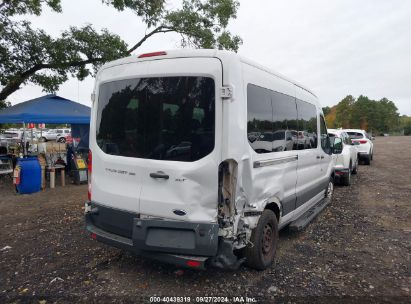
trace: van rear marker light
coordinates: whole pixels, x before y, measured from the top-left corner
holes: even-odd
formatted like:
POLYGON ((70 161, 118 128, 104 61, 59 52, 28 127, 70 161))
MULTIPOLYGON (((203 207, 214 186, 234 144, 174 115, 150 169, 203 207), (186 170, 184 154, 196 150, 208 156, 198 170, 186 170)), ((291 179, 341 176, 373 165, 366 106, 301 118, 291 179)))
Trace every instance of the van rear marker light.
POLYGON ((164 51, 158 51, 160 52, 155 52, 142 54, 137 57, 140 58, 146 58, 148 57, 163 56, 168 54, 164 51))

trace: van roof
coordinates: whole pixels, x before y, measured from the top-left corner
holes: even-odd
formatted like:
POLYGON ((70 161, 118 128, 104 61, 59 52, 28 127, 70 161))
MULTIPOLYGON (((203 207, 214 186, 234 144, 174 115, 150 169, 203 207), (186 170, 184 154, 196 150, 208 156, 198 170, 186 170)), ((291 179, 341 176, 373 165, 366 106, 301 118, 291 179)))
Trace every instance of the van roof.
POLYGON ((150 57, 139 58, 139 55, 133 55, 113 61, 107 63, 103 65, 102 69, 108 68, 114 66, 131 63, 152 60, 168 58, 196 57, 212 57, 219 58, 223 62, 227 61, 231 58, 236 57, 243 63, 247 64, 271 74, 291 83, 313 95, 315 97, 317 97, 313 92, 304 86, 297 82, 277 72, 267 68, 260 64, 247 58, 241 56, 233 52, 224 50, 210 49, 176 49, 172 50, 165 50, 166 55, 162 55, 150 57))

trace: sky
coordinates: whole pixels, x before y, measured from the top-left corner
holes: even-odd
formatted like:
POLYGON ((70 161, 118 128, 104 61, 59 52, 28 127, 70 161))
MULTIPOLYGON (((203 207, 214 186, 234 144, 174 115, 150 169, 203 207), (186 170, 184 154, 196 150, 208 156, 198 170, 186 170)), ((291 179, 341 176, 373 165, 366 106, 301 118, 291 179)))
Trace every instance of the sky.
MULTIPOLYGON (((282 74, 306 86, 318 96, 323 106, 331 106, 336 104, 348 94, 357 97, 362 94, 377 100, 385 97, 395 102, 400 114, 411 115, 411 1, 407 0, 286 0, 241 0, 237 18, 232 20, 229 25, 230 31, 241 36, 243 43, 238 53, 282 74)), ((63 14, 58 14, 46 9, 40 17, 28 17, 35 27, 44 29, 51 34, 57 36, 70 26, 81 26, 89 23, 98 29, 106 28, 122 37, 130 46, 142 37, 147 29, 137 16, 129 11, 119 12, 102 4, 100 0, 62 0, 63 14)), ((89 77, 83 81, 71 79, 61 86, 56 93, 61 96, 91 106, 90 95, 93 88, 93 78, 89 77)), ((136 54, 153 51, 178 48, 180 40, 178 35, 172 33, 153 36, 135 52, 136 54)), ((13 104, 37 97, 45 94, 40 87, 28 84, 7 98, 13 104)), ((178 6, 179 1, 167 0, 168 10, 178 6)))

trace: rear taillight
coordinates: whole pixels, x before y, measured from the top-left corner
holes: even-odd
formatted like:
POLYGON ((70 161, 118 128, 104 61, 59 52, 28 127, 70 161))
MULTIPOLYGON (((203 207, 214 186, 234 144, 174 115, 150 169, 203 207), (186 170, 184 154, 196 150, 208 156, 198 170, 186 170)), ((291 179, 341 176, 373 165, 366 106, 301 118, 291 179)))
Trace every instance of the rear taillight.
POLYGON ((359 140, 359 143, 361 144, 365 144, 369 141, 365 140, 359 140))
POLYGON ((89 150, 88 159, 88 200, 91 201, 91 185, 92 167, 92 154, 91 150, 89 150))
POLYGON ((187 266, 195 268, 198 267, 202 266, 200 265, 202 264, 198 261, 192 260, 188 260, 186 263, 187 266))

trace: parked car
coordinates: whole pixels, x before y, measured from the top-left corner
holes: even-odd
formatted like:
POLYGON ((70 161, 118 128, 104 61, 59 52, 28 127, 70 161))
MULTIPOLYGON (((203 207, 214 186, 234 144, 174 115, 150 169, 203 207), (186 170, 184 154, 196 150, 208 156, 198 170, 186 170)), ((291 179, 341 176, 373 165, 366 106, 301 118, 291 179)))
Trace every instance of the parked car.
POLYGON ((3 141, 10 143, 21 143, 24 139, 24 134, 26 135, 26 139, 29 134, 26 132, 25 134, 24 132, 17 129, 8 129, 10 130, 6 130, 3 135, 3 141))
POLYGON ((56 140, 54 141, 65 143, 67 139, 68 136, 71 136, 71 129, 51 129, 42 134, 42 139, 45 141, 56 140))
POLYGON ((311 147, 314 146, 314 137, 312 134, 312 133, 305 131, 298 131, 297 142, 298 148, 301 149, 306 149, 311 147))
POLYGON ((361 160, 363 160, 366 165, 370 165, 373 158, 373 152, 374 154, 372 138, 365 130, 355 129, 345 129, 344 131, 348 134, 353 142, 356 142, 360 144, 357 147, 359 158, 361 160))
POLYGON ((248 135, 249 140, 251 145, 255 151, 259 151, 259 153, 266 153, 276 151, 288 151, 292 150, 295 145, 296 138, 293 135, 291 131, 287 130, 278 130, 274 132, 264 132, 259 135, 257 139, 252 141, 252 136, 248 135))
POLYGON ((351 182, 351 174, 356 174, 358 170, 358 157, 357 142, 353 142, 349 136, 346 132, 340 129, 328 129, 328 133, 333 143, 333 138, 341 138, 342 142, 342 154, 333 155, 335 176, 339 179, 340 183, 346 186, 349 186, 351 182))
MULTIPOLYGON (((234 53, 215 50, 175 50, 127 57, 104 65, 97 73, 90 126, 89 181, 88 200, 85 204, 86 229, 91 238, 151 258, 187 267, 200 269, 208 266, 235 269, 244 262, 250 267, 262 270, 273 264, 278 243, 279 230, 287 226, 296 230, 302 229, 331 201, 334 177, 331 145, 321 107, 316 96, 308 89, 234 53), (307 144, 294 148, 293 140, 297 140, 293 130, 305 133, 307 144), (268 147, 261 151, 253 145, 266 134, 269 138, 268 147), (178 152, 178 160, 163 152, 174 145, 173 152, 178 152), (280 148, 272 143, 277 130, 282 143, 280 148), (284 132, 286 126, 291 132, 284 132)), ((335 145, 341 144, 341 139, 335 138, 335 145)))

